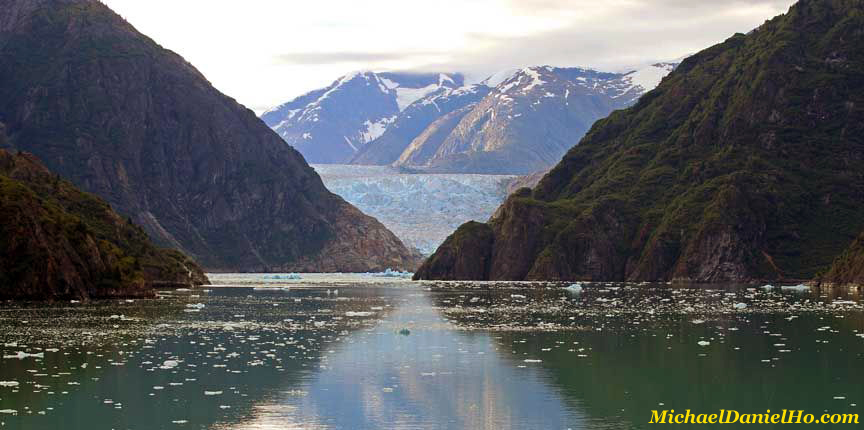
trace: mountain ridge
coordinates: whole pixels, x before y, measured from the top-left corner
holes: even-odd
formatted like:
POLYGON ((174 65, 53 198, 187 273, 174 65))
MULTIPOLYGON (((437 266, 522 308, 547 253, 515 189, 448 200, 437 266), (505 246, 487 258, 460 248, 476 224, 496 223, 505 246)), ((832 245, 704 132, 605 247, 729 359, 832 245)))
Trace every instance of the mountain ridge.
POLYGON ((362 214, 326 188, 302 156, 276 136, 253 112, 213 88, 203 75, 180 56, 157 45, 100 2, 88 0, 4 0, 0 9, 0 56, 0 123, 5 124, 8 147, 35 153, 50 169, 87 191, 100 196, 144 228, 155 242, 182 250, 212 271, 276 271, 297 270, 360 271, 413 267, 417 258, 379 222, 362 214), (337 256, 326 254, 335 245, 347 247, 337 256))
POLYGON ((864 76, 864 6, 860 0, 804 0, 747 35, 737 34, 684 60, 663 82, 629 109, 618 111, 597 122, 588 133, 533 189, 522 189, 511 195, 488 224, 461 228, 417 271, 416 279, 460 279, 466 277, 451 262, 489 259, 486 280, 561 280, 741 282, 812 279, 829 266, 864 228, 864 177, 859 166, 864 157, 864 110, 864 76), (472 257, 459 249, 472 242, 481 249, 472 257))
POLYGON ((675 63, 658 63, 623 73, 610 73, 581 68, 560 68, 541 66, 503 71, 474 84, 464 85, 464 78, 454 82, 452 86, 439 86, 396 111, 368 106, 368 99, 387 96, 374 88, 389 86, 378 83, 378 73, 346 75, 326 88, 313 91, 262 115, 262 119, 314 162, 377 165, 392 165, 406 170, 445 173, 529 174, 550 168, 568 149, 571 141, 577 141, 594 121, 607 115, 613 110, 629 106, 674 67, 675 63), (295 115, 320 112, 319 99, 348 82, 354 82, 360 75, 368 82, 363 88, 373 88, 361 101, 358 95, 342 97, 326 110, 327 118, 311 117, 316 126, 328 134, 326 138, 316 140, 317 133, 308 128, 309 118, 295 119, 295 115), (433 140, 434 149, 426 148, 418 152, 424 140, 416 141, 437 121, 471 105, 475 110, 466 114, 466 124, 452 128, 444 139, 449 144, 433 140), (340 106, 349 104, 351 113, 340 114, 340 106), (546 79, 532 84, 530 80, 539 73, 546 79), (502 98, 514 102, 516 106, 505 106, 502 98), (357 141, 358 134, 375 138, 357 141), (378 132, 372 135, 365 132, 373 128, 378 132), (537 122, 543 123, 542 127, 532 127, 537 122), (345 152, 354 152, 346 160, 345 152), (559 92, 557 100, 552 91, 559 92))

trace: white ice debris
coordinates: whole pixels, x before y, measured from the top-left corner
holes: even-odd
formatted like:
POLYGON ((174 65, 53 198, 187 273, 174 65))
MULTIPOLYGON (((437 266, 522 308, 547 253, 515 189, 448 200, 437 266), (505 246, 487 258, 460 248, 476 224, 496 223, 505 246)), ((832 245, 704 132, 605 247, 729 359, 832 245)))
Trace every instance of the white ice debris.
POLYGON ((345 313, 346 318, 347 317, 365 317, 373 315, 373 313, 372 312, 360 311, 349 311, 345 313))
POLYGON ((788 286, 781 286, 781 289, 785 290, 796 291, 809 291, 810 287, 806 285, 802 284, 798 284, 800 285, 788 286))
POLYGON ((180 363, 176 360, 165 360, 160 368, 163 369, 172 369, 178 366, 179 364, 180 363))
POLYGON ((539 363, 543 361, 539 359, 526 359, 522 361, 526 363, 539 363))
POLYGON ((30 353, 19 351, 15 354, 11 355, 4 355, 3 358, 6 359, 14 359, 37 358, 44 358, 44 353, 30 353))
POLYGON ((15 387, 19 386, 19 382, 15 381, 0 381, 0 387, 15 387))
POLYGON ((575 283, 565 288, 565 289, 570 292, 575 293, 580 293, 584 290, 581 283, 575 283))
POLYGON ((747 304, 743 303, 737 303, 733 305, 734 309, 741 310, 745 309, 747 308, 747 304))
POLYGON ((211 396, 222 395, 223 393, 223 391, 219 390, 221 391, 204 391, 204 395, 207 396, 211 396))
POLYGON ((186 308, 195 309, 201 309, 205 308, 205 304, 201 303, 196 303, 198 304, 188 304, 187 303, 186 308))
POLYGON ((709 341, 700 341, 696 343, 698 344, 698 345, 703 347, 711 345, 709 341))

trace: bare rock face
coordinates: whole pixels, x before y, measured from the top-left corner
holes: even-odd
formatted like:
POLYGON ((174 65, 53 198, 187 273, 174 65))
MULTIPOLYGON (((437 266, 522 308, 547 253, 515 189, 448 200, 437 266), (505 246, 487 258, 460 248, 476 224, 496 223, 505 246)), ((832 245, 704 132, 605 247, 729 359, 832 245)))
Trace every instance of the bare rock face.
POLYGON ((819 278, 819 282, 842 286, 851 285, 864 286, 864 234, 861 234, 835 261, 828 272, 819 278))
POLYGON ((153 287, 189 287, 209 283, 201 268, 178 251, 161 249, 152 245, 142 230, 117 214, 102 200, 78 190, 46 169, 34 156, 24 153, 13 155, 0 148, 0 299, 27 299, 38 300, 103 298, 153 295, 153 287))
POLYGON ((385 227, 326 190, 319 177, 296 151, 287 145, 250 111, 216 90, 191 64, 142 35, 100 2, 89 0, 3 0, 0 11, 0 120, 5 126, 9 146, 36 154, 52 170, 81 188, 107 200, 119 212, 143 227, 156 243, 184 251, 210 270, 252 271, 301 266, 310 271, 387 268, 410 269, 417 259, 385 227), (340 255, 329 253, 336 248, 346 251, 340 255), (357 254, 368 258, 358 262, 357 254))
POLYGON ((531 190, 523 188, 510 197, 484 228, 473 224, 460 229, 419 269, 417 278, 438 279, 660 281, 733 282, 763 280, 804 280, 827 271, 826 282, 847 283, 860 279, 860 239, 843 253, 864 228, 864 109, 864 78, 864 2, 843 0, 802 0, 785 13, 746 35, 738 34, 685 60, 656 89, 643 96, 635 106, 598 121, 579 144, 531 190), (458 261, 450 257, 459 243, 492 243, 492 250, 480 246, 474 257, 460 253, 458 261), (453 262, 473 260, 489 265, 489 272, 480 278, 477 271, 459 269, 453 262))
POLYGON ((424 263, 415 275, 414 279, 441 280, 484 280, 490 277, 490 266, 494 237, 492 230, 488 225, 475 222, 469 222, 462 226, 458 231, 448 238, 435 254, 424 263))

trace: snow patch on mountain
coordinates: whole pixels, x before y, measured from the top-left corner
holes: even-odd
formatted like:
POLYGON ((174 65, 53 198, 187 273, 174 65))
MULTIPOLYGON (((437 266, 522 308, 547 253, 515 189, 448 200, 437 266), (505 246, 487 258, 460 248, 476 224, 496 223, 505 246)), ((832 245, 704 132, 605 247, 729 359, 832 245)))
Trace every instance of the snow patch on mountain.
POLYGON ((645 92, 652 90, 658 86, 664 77, 670 73, 678 65, 674 63, 658 63, 647 67, 636 70, 625 75, 625 80, 629 80, 633 88, 638 87, 645 92))

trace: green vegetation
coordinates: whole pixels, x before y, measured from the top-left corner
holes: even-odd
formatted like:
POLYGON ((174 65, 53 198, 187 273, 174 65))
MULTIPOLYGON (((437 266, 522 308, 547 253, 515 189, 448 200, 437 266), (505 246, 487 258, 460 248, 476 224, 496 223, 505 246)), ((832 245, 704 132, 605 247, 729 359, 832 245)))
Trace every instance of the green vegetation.
POLYGON ((92 195, 80 191, 43 167, 31 154, 13 155, 0 149, 0 287, 0 298, 30 298, 97 297, 150 294, 152 285, 159 283, 189 286, 206 282, 206 277, 197 265, 179 252, 154 248, 143 230, 113 212, 108 204, 92 195))
MULTIPOLYGON (((808 279, 826 269, 864 227, 864 29, 864 2, 857 0, 802 0, 785 15, 773 19, 748 35, 736 35, 687 59, 654 90, 642 98, 637 105, 597 122, 587 136, 539 183, 531 196, 509 200, 512 214, 519 205, 544 205, 542 243, 521 256, 533 262, 528 271, 507 278, 531 278, 732 281, 759 279, 808 279)), ((492 221, 498 245, 514 233, 506 226, 526 223, 504 217, 492 221)), ((508 253, 496 246, 496 255, 508 253)))

